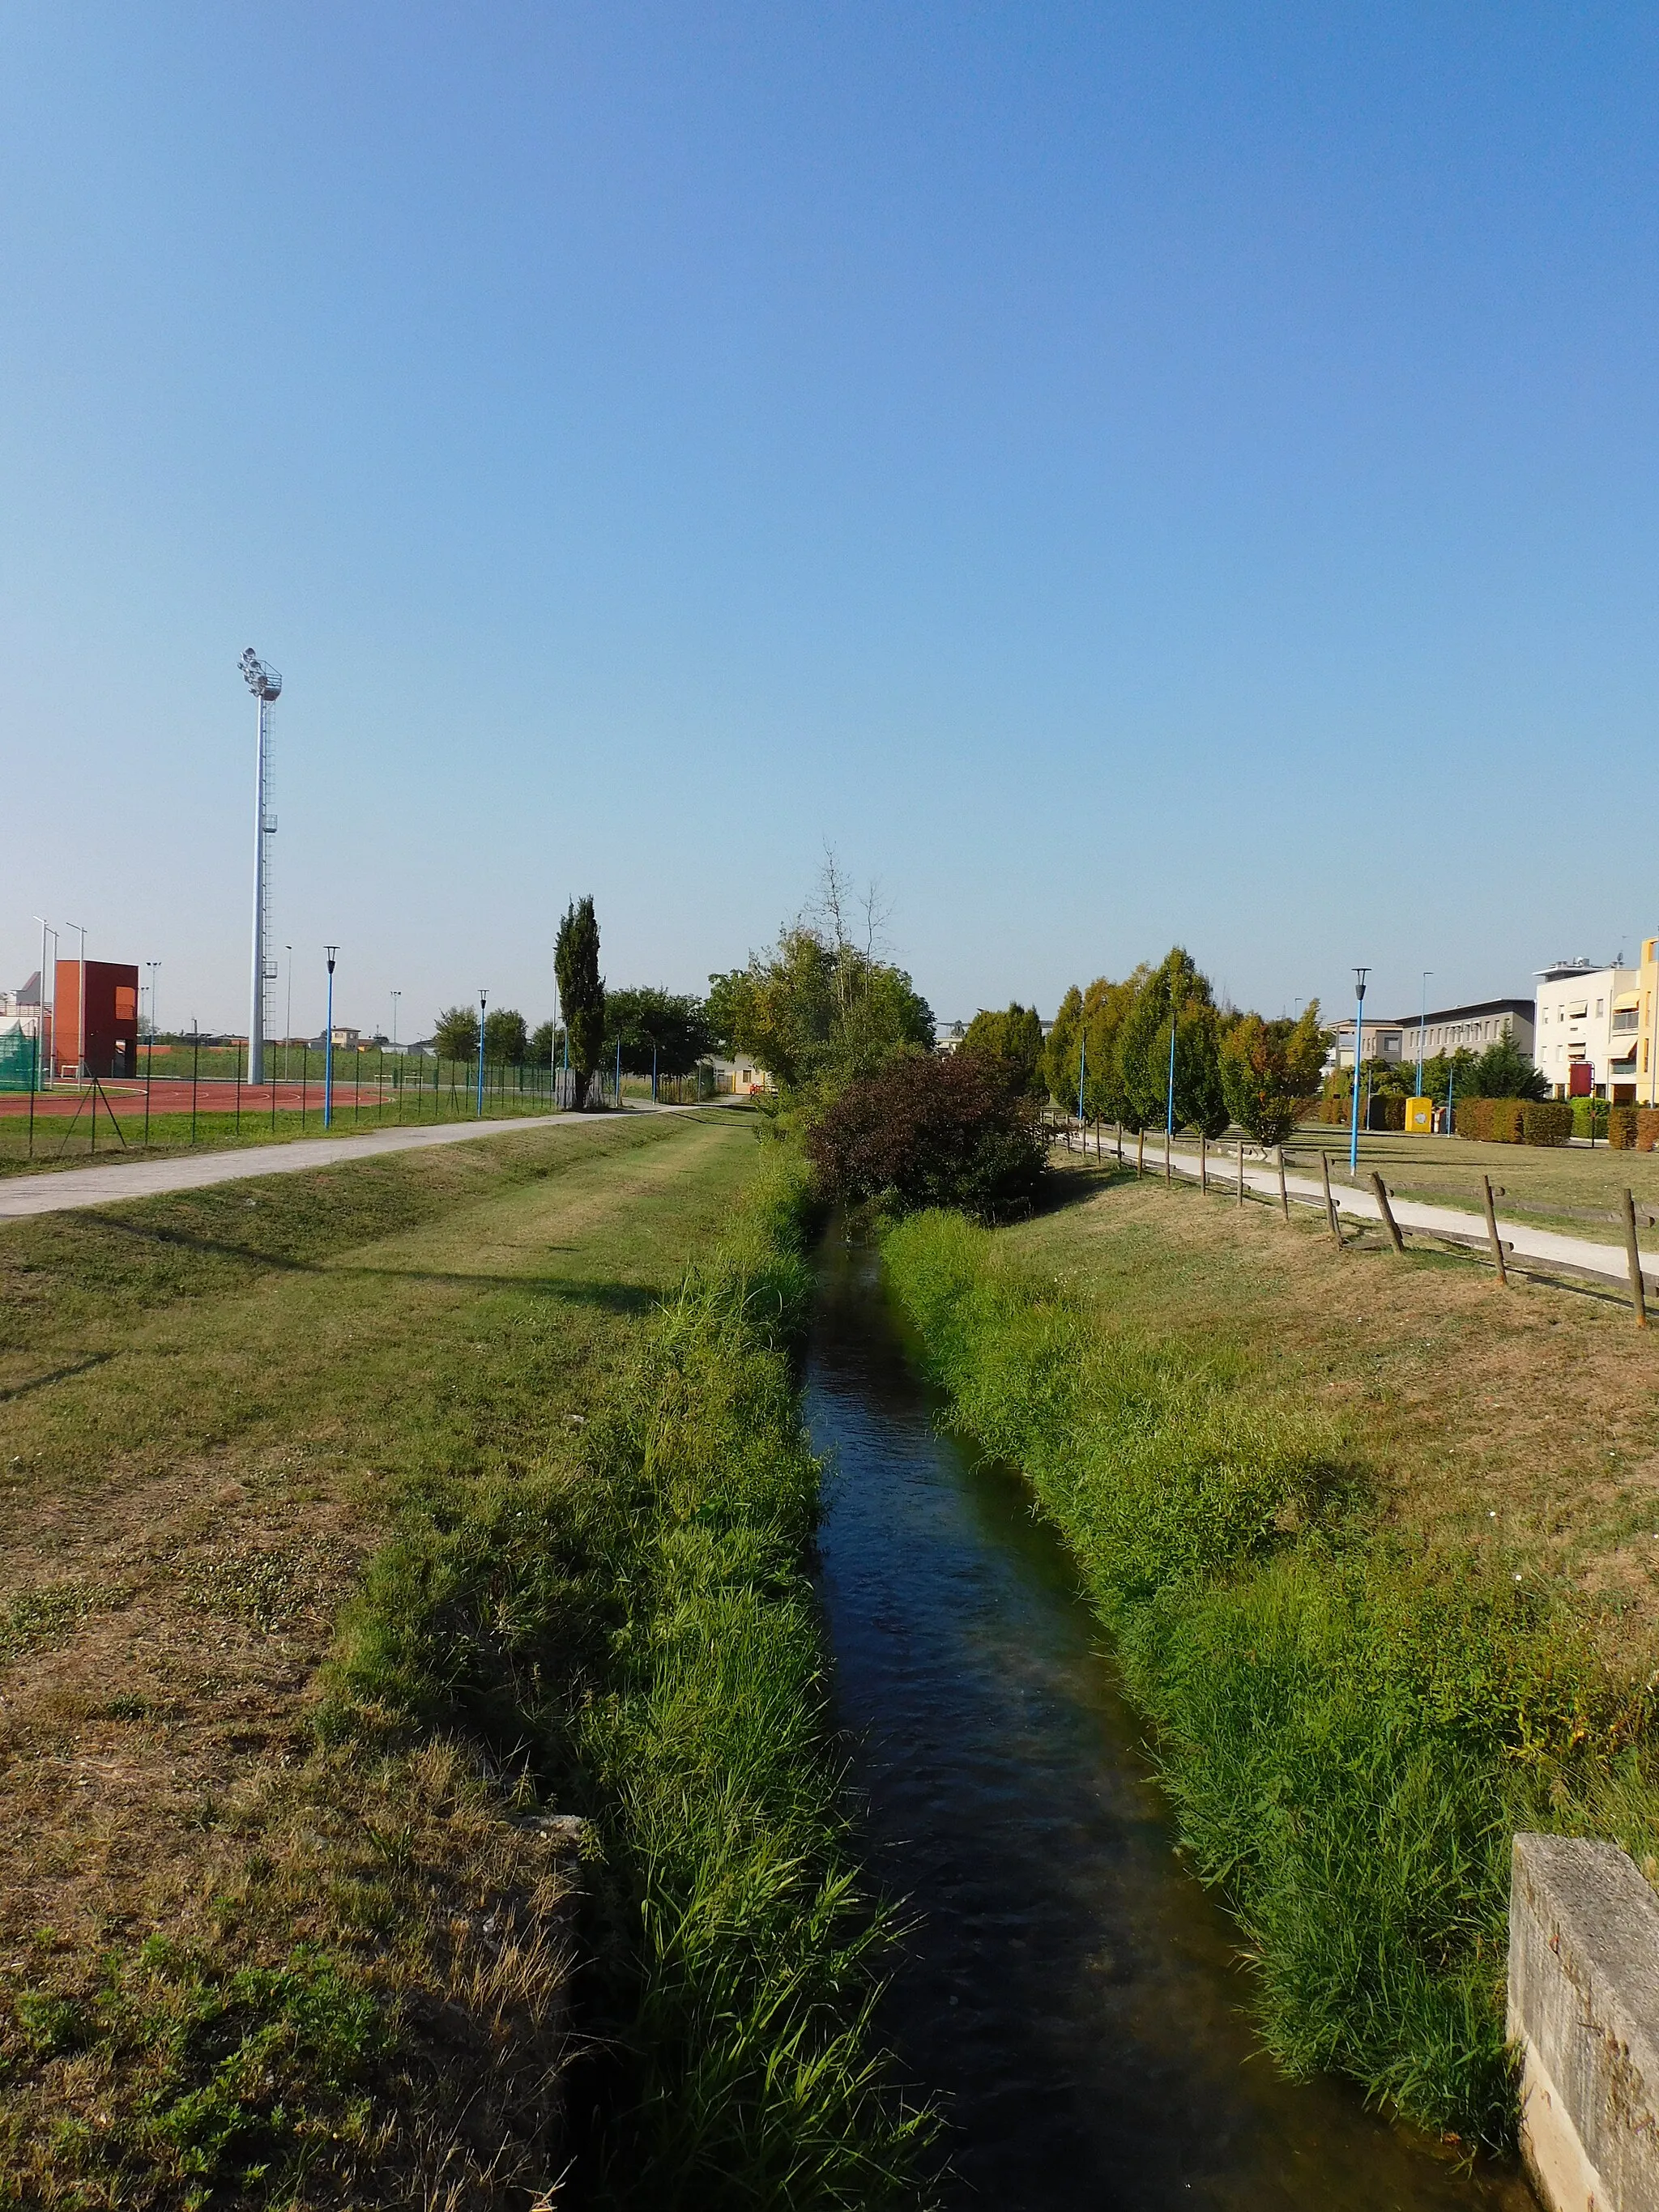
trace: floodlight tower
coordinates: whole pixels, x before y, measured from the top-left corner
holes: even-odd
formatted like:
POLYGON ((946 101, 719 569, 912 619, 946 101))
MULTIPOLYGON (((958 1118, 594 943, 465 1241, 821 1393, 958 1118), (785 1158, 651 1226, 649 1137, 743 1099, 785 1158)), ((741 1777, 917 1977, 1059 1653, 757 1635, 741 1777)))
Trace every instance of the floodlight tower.
POLYGON ((252 990, 249 1035, 248 1082, 255 1085, 264 1081, 266 986, 277 972, 264 955, 269 919, 266 840, 276 833, 276 821, 268 811, 268 744, 270 707, 282 693, 282 674, 261 663, 250 646, 242 655, 239 666, 257 702, 256 824, 252 927, 252 990))

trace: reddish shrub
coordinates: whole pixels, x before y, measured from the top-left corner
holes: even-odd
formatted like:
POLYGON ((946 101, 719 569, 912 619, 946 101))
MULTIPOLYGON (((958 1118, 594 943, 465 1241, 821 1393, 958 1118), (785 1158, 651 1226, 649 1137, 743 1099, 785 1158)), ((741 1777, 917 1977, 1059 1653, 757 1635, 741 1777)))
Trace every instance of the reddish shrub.
POLYGON ((878 1204, 892 1212, 907 1212, 933 1206, 958 1207, 989 1220, 1030 1207, 1045 1167, 1046 1146, 1033 1103, 1013 1091, 996 1062, 975 1053, 949 1056, 908 1055, 894 1060, 876 1074, 849 1085, 823 1112, 807 1133, 806 1147, 821 1186, 830 1200, 848 1206, 878 1204))

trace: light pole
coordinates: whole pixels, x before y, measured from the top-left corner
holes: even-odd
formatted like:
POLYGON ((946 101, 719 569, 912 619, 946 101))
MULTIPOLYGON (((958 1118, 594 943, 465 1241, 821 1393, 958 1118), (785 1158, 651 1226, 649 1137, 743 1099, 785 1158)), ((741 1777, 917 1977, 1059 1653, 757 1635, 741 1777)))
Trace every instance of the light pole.
POLYGON ((1419 1024, 1419 1034, 1415 1095, 1420 1098, 1423 1095, 1424 1071, 1424 1049, 1426 1014, 1426 982, 1436 971, 1422 971, 1422 994, 1419 1024))
POLYGON ((40 923, 41 933, 40 972, 38 981, 37 1029, 35 1059, 35 1090, 44 1091, 46 1048, 46 942, 49 933, 56 939, 46 918, 36 915, 32 918, 40 923))
MULTIPOLYGON (((77 964, 78 978, 78 1001, 76 1054, 77 1079, 84 1079, 86 1070, 85 1011, 86 1003, 85 951, 86 930, 82 926, 67 922, 65 927, 76 932, 80 939, 77 964)), ((55 990, 54 987, 54 1015, 55 1012, 55 990)))
POLYGON ((157 1018, 156 1014, 157 997, 156 975, 161 963, 158 960, 151 960, 145 963, 150 972, 149 994, 149 1036, 147 1055, 147 1069, 153 1058, 154 1044, 157 1032, 157 1018))
POLYGON ((1357 1176, 1360 1079, 1360 1072, 1363 1053, 1363 1007, 1369 968, 1357 965, 1354 969, 1357 997, 1357 1006, 1351 1134, 1350 1176, 1357 1176))
POLYGON ((265 991, 275 969, 268 973, 264 948, 268 924, 266 847, 277 825, 267 808, 267 758, 270 707, 281 694, 283 679, 279 672, 261 663, 250 646, 238 664, 257 705, 255 860, 252 909, 252 943, 248 1079, 253 1085, 264 1081, 265 991))
POLYGON ((283 1070, 285 1080, 289 1074, 292 1031, 292 945, 284 946, 287 957, 287 992, 283 1061, 283 1070))
POLYGON ((390 994, 392 1008, 392 1042, 395 1052, 398 1043, 398 1002, 402 994, 399 989, 392 989, 390 994))
POLYGON ((333 981, 337 946, 331 944, 325 947, 328 978, 325 1026, 324 1124, 325 1131, 331 1126, 332 1073, 332 1006, 333 981))
POLYGON ((487 1003, 487 994, 482 988, 479 993, 480 1012, 477 1079, 477 1102, 476 1118, 483 1118, 485 1055, 485 1024, 487 1003))

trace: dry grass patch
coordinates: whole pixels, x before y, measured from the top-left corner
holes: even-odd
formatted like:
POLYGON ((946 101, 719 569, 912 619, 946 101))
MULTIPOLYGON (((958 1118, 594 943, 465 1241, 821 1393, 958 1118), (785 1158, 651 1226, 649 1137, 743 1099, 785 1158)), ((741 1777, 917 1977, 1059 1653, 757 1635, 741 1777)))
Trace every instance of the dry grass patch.
POLYGON ((1469 1261, 1418 1252, 1398 1257, 1375 1231, 1338 1254, 1318 1218, 1295 1212, 1288 1228, 1274 1208, 1176 1186, 1064 1165, 1079 1196, 1008 1237, 1015 1247, 1112 1309, 1115 1325, 1161 1343, 1192 1345, 1261 1402, 1322 1415, 1341 1455, 1363 1467, 1397 1521, 1499 1553, 1512 1570, 1561 1577, 1587 1601, 1607 1649, 1631 1670, 1648 1673, 1659 1660, 1659 1339, 1635 1330, 1627 1307, 1611 1295, 1516 1279, 1508 1291, 1469 1261))
POLYGON ((6 2082, 0 2199, 81 2205, 246 2203, 524 2205, 559 2126, 553 2079, 566 2039, 569 1834, 528 1826, 534 1797, 464 1744, 368 1752, 316 1747, 313 1686, 339 1611, 409 1484, 566 1466, 581 1415, 600 1407, 653 1296, 713 1235, 756 1154, 747 1129, 732 1117, 532 1133, 0 1230, 0 1352, 11 1395, 0 1400, 0 2078, 6 2082))

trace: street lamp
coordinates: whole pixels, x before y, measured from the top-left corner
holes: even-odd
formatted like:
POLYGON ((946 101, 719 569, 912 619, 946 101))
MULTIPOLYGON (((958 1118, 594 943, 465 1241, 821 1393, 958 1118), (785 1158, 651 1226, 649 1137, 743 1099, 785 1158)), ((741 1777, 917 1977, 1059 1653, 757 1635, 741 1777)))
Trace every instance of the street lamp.
POLYGON ((398 1043, 398 1002, 402 994, 399 989, 392 989, 390 994, 392 1008, 392 1042, 395 1052, 398 1043))
POLYGON ((287 957, 287 993, 283 1060, 283 1079, 287 1080, 289 1072, 292 1030, 292 945, 284 946, 287 957))
POLYGON ((479 993, 480 1010, 478 1051, 477 1079, 477 1118, 483 1118, 483 1106, 485 1033, 486 993, 481 989, 479 993))
POLYGON ((325 1025, 324 1127, 326 1131, 331 1125, 332 1071, 332 1039, 333 1029, 332 1009, 333 983, 337 945, 330 944, 325 948, 328 978, 325 1025))
POLYGON ((1419 1024, 1419 1033, 1416 1087, 1416 1096, 1420 1098, 1423 1095, 1424 1076, 1424 1049, 1426 1014, 1426 982, 1436 971, 1422 971, 1422 995, 1419 1024))
POLYGON ((1357 998, 1357 1006, 1351 1135, 1350 1176, 1357 1177, 1359 1108, 1360 1073, 1363 1054, 1363 1008, 1369 967, 1356 965, 1354 971, 1357 998))

